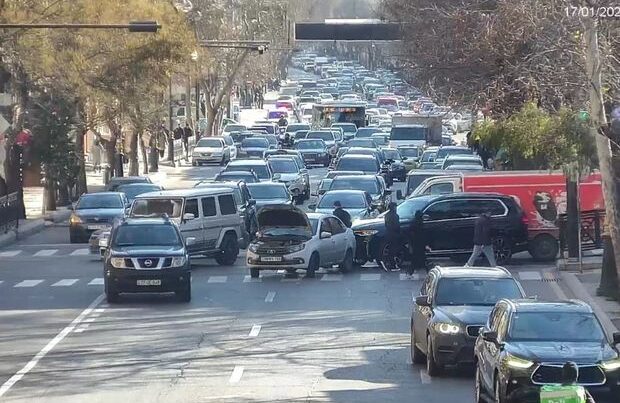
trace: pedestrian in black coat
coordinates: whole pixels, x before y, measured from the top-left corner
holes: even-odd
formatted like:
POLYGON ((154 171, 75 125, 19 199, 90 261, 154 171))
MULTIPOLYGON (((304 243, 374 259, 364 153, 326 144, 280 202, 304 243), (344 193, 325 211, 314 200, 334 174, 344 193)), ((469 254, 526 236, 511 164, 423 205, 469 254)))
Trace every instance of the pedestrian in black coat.
POLYGON ((351 228, 352 224, 351 217, 349 213, 345 210, 343 209, 340 201, 335 201, 334 204, 334 208, 333 215, 340 219, 347 228, 351 228))
POLYGON ((400 252, 402 243, 401 238, 400 223, 400 219, 396 211, 397 206, 395 202, 390 202, 388 206, 388 210, 384 217, 385 227, 386 227, 385 246, 387 249, 387 254, 386 258, 387 262, 382 262, 383 269, 386 271, 390 270, 395 271, 399 271, 400 269, 399 264, 396 259, 400 252))

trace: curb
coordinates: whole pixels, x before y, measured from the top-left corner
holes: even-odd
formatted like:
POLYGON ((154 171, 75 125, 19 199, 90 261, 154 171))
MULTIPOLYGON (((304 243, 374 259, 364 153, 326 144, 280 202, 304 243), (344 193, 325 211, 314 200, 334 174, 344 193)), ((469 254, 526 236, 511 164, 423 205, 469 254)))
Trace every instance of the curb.
POLYGON ((597 303, 594 298, 590 295, 574 273, 559 272, 565 284, 575 297, 590 305, 600 321, 607 334, 610 335, 615 332, 618 332, 618 329, 611 320, 607 314, 597 303))
POLYGON ((9 246, 22 239, 40 232, 51 223, 56 223, 64 221, 68 219, 72 211, 68 209, 61 209, 51 213, 44 218, 40 218, 20 224, 19 229, 10 231, 5 234, 0 235, 0 247, 4 247, 9 246))

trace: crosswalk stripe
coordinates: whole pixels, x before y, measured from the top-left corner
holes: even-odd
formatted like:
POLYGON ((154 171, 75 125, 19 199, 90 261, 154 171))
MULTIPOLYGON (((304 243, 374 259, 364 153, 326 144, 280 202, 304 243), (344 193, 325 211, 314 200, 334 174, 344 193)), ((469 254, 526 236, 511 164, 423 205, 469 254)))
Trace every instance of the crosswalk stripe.
POLYGON ((227 282, 228 277, 226 276, 210 276, 208 280, 208 283, 223 283, 227 282))
POLYGON ((46 256, 51 256, 58 252, 58 249, 43 249, 33 254, 33 256, 37 257, 46 256))
POLYGON ((89 324, 83 324, 74 330, 75 333, 81 333, 85 331, 89 326, 89 324))
POLYGON ((52 284, 53 287, 70 286, 74 285, 77 281, 78 283, 78 279, 64 279, 52 284))
POLYGON ((243 282, 246 283, 258 282, 262 282, 262 280, 259 276, 259 278, 253 278, 249 275, 245 275, 247 276, 244 276, 243 282))
POLYGON ((377 273, 364 273, 360 275, 360 280, 363 281, 377 281, 381 279, 381 274, 377 273))
POLYGON ((536 271, 519 271, 518 274, 520 279, 526 281, 538 281, 542 280, 542 278, 540 272, 536 271))
POLYGON ((104 279, 102 278, 95 278, 89 282, 88 285, 103 285, 104 283, 104 279))
POLYGON ((6 251, 0 252, 0 257, 12 257, 16 256, 22 252, 21 250, 14 250, 10 251, 6 251))
POLYGON ((330 282, 341 281, 343 278, 344 277, 340 274, 326 274, 324 275, 323 275, 320 281, 326 281, 330 282))
POLYGON ((25 287, 34 287, 42 283, 45 280, 24 280, 19 283, 17 283, 14 287, 22 288, 25 287))
POLYGON ((420 277, 418 273, 414 273, 410 275, 409 275, 405 273, 400 273, 399 278, 402 281, 418 281, 420 277))
POLYGON ((89 249, 85 249, 87 248, 83 249, 78 249, 69 254, 72 256, 84 256, 89 254, 89 249))

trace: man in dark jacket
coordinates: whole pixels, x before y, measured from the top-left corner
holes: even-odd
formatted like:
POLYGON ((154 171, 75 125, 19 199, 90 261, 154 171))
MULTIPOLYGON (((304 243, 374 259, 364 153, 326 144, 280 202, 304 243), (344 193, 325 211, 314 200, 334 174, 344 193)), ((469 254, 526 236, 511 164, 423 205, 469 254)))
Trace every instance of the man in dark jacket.
POLYGON ((350 228, 352 225, 350 214, 345 210, 343 209, 340 201, 335 201, 334 204, 334 208, 333 215, 340 219, 347 228, 350 228))
POLYGON ((186 159, 187 161, 189 158, 189 139, 193 136, 193 132, 188 123, 186 123, 184 128, 183 131, 183 143, 186 159))
POLYGON ((388 206, 388 210, 384 217, 386 230, 385 242, 387 250, 387 262, 381 261, 382 268, 386 271, 390 270, 399 272, 400 268, 396 259, 399 254, 401 246, 400 219, 396 211, 397 204, 394 202, 390 202, 388 206))
POLYGON ((484 253, 489 263, 492 267, 496 266, 496 262, 493 248, 491 232, 491 218, 489 213, 486 212, 476 219, 474 233, 474 248, 471 256, 465 266, 473 266, 481 253, 484 253))

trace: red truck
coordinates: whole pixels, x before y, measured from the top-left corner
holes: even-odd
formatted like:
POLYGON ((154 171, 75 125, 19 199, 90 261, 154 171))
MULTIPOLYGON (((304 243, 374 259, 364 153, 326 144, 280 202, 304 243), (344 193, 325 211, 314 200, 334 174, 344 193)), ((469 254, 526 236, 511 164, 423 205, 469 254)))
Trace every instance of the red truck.
MULTIPOLYGON (((560 172, 538 171, 496 171, 494 172, 476 172, 432 177, 425 180, 412 192, 412 196, 427 194, 439 194, 457 192, 472 192, 499 193, 513 196, 520 204, 527 216, 529 236, 529 252, 535 260, 546 261, 555 259, 558 253, 559 245, 559 231, 555 221, 559 215, 566 212, 566 180, 564 174, 560 172)), ((581 181, 579 190, 580 206, 581 211, 605 210, 600 173, 594 173, 581 181)))

